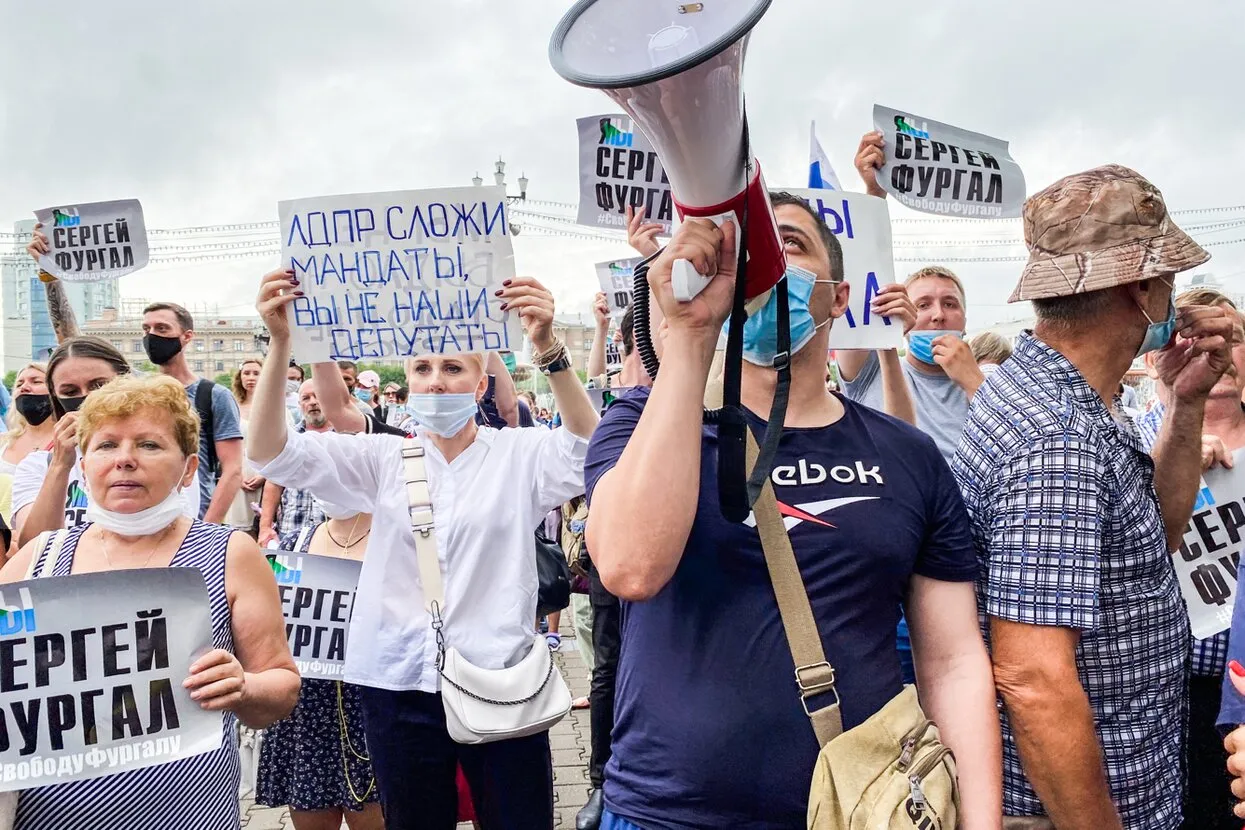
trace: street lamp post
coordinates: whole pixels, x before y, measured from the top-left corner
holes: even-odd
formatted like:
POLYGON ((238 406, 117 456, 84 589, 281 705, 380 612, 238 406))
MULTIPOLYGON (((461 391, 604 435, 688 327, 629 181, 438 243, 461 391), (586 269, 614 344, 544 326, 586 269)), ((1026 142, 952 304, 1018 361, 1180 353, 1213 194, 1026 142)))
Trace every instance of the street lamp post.
MULTIPOLYGON (((508 203, 512 205, 526 201, 526 196, 529 180, 524 173, 518 179, 519 192, 516 196, 508 193, 504 196, 508 203)), ((500 156, 494 166, 493 178, 496 185, 504 188, 506 187, 505 172, 506 164, 500 156)), ((518 235, 521 229, 521 225, 511 220, 510 226, 513 235, 518 235)), ((483 179, 478 172, 472 179, 473 185, 478 187, 483 185, 483 179)))

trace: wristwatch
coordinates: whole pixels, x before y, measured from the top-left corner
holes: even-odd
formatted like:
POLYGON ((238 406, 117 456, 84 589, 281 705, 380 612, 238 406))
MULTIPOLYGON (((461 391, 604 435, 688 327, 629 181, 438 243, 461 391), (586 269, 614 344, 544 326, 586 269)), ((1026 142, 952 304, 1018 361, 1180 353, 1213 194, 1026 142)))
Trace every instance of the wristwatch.
POLYGON ((547 365, 541 368, 541 371, 547 376, 557 372, 570 369, 572 366, 571 358, 565 349, 557 358, 547 365))

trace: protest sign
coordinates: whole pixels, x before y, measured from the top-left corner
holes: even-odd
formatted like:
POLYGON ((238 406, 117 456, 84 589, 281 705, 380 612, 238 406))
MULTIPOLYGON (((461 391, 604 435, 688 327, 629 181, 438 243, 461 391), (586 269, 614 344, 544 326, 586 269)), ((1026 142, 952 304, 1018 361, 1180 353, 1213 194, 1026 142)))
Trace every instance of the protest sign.
POLYGON ((500 311, 501 299, 493 295, 515 272, 504 190, 495 186, 442 189, 319 197, 280 202, 279 211, 283 260, 293 271, 304 294, 288 310, 294 352, 303 363, 336 360, 399 361, 418 354, 515 350, 523 344, 519 315, 500 311))
POLYGON ((611 337, 607 337, 605 344, 605 360, 607 373, 611 374, 621 370, 622 366, 622 352, 617 342, 611 337))
POLYGON ((290 650, 301 676, 305 678, 340 680, 343 673, 349 626, 361 565, 360 561, 340 558, 282 551, 268 557, 278 584, 290 650))
POLYGON ((925 212, 958 217, 1002 218, 1020 216, 1025 198, 1024 176, 1018 164, 1010 157, 1008 142, 875 104, 873 125, 884 135, 886 163, 877 174, 878 184, 905 206, 925 212))
POLYGON ((661 223, 669 235, 674 209, 670 186, 659 159, 643 132, 636 128, 629 116, 614 114, 577 119, 580 165, 580 193, 577 223, 585 225, 619 230, 626 228, 626 207, 644 208, 647 222, 661 223))
POLYGON ((50 252, 39 257, 38 264, 43 271, 67 282, 86 282, 117 278, 146 267, 149 259, 148 244, 142 208, 139 201, 131 199, 48 208, 34 211, 37 221, 43 225, 42 232, 47 236, 50 252))
POLYGON ((1236 596, 1237 576, 1241 552, 1245 545, 1245 450, 1239 450, 1233 455, 1234 469, 1216 467, 1204 473, 1191 519, 1184 533, 1180 548, 1173 556, 1173 563, 1188 610, 1193 636, 1199 639, 1205 639, 1229 628, 1236 596))
POLYGON ((606 296, 612 317, 621 318, 631 303, 634 269, 642 260, 642 256, 622 259, 596 263, 596 269, 601 290, 606 296))
POLYGON ((9 791, 100 777, 187 758, 217 749, 222 739, 223 715, 202 709, 183 687, 191 663, 211 648, 211 624, 208 597, 202 574, 194 568, 156 568, 39 579, 5 585, 0 592, 0 790, 9 791))
POLYGON ((832 324, 829 341, 830 349, 889 349, 901 347, 903 343, 903 323, 874 313, 870 305, 882 286, 895 282, 890 219, 886 200, 864 194, 842 191, 792 189, 791 193, 807 201, 828 225, 840 244, 843 255, 844 278, 850 286, 849 303, 846 313, 832 324))

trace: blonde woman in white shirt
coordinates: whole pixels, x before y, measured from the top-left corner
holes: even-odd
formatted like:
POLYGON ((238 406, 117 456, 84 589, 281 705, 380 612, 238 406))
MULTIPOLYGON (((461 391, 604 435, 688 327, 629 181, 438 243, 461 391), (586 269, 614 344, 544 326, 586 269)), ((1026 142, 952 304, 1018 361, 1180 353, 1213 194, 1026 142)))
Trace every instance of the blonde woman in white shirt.
MULTIPOLYGON (((288 432, 284 416, 285 367, 291 352, 286 306, 302 293, 292 271, 278 270, 264 277, 256 305, 271 334, 270 350, 253 399, 248 450, 252 462, 271 482, 308 489, 318 498, 374 517, 355 604, 344 681, 360 685, 368 746, 388 827, 452 830, 456 816, 455 764, 462 763, 483 830, 547 830, 553 823, 552 775, 547 734, 471 746, 455 744, 446 728, 431 620, 426 612, 408 510, 400 437, 379 435, 288 432)), ((476 403, 488 387, 483 354, 419 356, 406 362, 409 403, 425 453, 445 594, 444 632, 447 642, 474 666, 495 670, 517 664, 532 647, 537 588, 533 532, 548 511, 583 491, 583 459, 598 416, 552 331, 554 308, 552 295, 534 279, 516 277, 498 292, 505 310, 518 313, 534 352, 550 362, 548 379, 565 427, 559 430, 495 430, 475 425, 476 403)))

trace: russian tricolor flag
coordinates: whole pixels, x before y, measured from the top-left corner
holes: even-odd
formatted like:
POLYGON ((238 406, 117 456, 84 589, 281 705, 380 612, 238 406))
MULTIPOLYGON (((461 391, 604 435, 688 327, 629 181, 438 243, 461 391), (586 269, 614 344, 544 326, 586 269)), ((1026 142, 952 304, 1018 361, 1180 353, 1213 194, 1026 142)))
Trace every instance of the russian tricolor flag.
POLYGON ((815 130, 815 122, 811 122, 810 131, 810 148, 809 189, 843 190, 835 172, 825 152, 818 141, 815 130))

